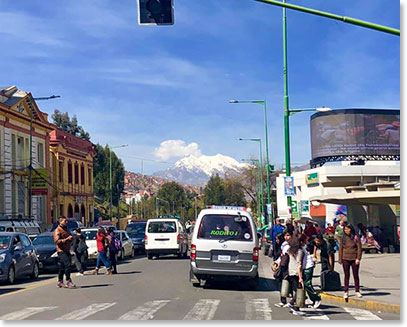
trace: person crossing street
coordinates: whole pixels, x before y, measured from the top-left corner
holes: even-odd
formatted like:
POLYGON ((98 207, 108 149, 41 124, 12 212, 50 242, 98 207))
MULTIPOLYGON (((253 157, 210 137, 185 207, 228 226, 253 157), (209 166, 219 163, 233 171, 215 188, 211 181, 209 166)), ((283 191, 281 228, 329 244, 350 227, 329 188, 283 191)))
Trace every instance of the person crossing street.
POLYGON ((107 257, 107 251, 109 244, 109 240, 107 236, 108 236, 105 229, 103 227, 99 227, 96 237, 97 245, 98 256, 95 270, 93 272, 94 276, 98 274, 101 263, 103 263, 107 269, 106 274, 111 276, 112 272, 111 267, 111 263, 107 257))
POLYGON ((59 226, 55 230, 53 235, 56 246, 56 251, 58 255, 59 260, 58 265, 59 268, 58 273, 58 280, 57 287, 62 288, 74 288, 76 287, 73 283, 70 276, 71 272, 71 267, 72 261, 70 251, 73 238, 67 226, 67 220, 65 217, 61 217, 59 221, 59 226), (63 281, 64 273, 66 280, 67 284, 65 285, 63 281))

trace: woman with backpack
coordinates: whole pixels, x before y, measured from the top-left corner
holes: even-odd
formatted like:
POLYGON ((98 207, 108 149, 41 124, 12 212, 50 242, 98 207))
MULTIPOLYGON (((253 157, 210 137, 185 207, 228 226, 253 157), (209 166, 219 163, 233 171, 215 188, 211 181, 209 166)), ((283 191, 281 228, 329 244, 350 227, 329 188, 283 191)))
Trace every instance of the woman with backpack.
POLYGON ((121 242, 119 238, 115 235, 113 227, 109 227, 108 232, 109 242, 110 240, 109 247, 109 257, 112 267, 112 272, 113 274, 117 274, 117 255, 118 253, 121 249, 121 242))
POLYGON ((107 250, 109 246, 109 240, 107 236, 107 234, 104 228, 103 227, 99 227, 96 237, 98 254, 96 266, 95 270, 93 272, 94 275, 97 275, 102 261, 107 270, 106 274, 108 275, 112 275, 111 264, 107 257, 107 250))
POLYGON ((343 236, 339 240, 339 248, 338 255, 339 253, 338 263, 343 265, 344 275, 344 298, 346 301, 349 297, 349 288, 350 270, 351 266, 355 285, 355 295, 361 299, 362 295, 360 291, 359 270, 362 253, 362 247, 360 238, 356 234, 354 229, 352 225, 346 225, 343 230, 344 232, 343 236))

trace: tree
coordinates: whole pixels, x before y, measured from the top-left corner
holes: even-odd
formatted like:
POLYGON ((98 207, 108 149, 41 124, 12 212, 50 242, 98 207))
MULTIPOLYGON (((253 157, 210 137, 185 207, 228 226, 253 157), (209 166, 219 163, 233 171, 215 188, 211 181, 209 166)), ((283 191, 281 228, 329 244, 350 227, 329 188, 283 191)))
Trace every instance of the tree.
POLYGON ((71 120, 67 112, 63 113, 56 109, 55 109, 53 114, 52 115, 53 122, 57 127, 65 132, 86 140, 90 142, 90 134, 87 132, 85 132, 82 126, 78 125, 78 121, 76 115, 74 115, 71 120))
POLYGON ((210 205, 214 204, 216 205, 220 205, 224 204, 225 196, 224 192, 224 188, 222 184, 222 181, 218 174, 214 175, 212 175, 205 188, 203 192, 203 196, 204 204, 206 205, 210 205))
POLYGON ((246 206, 247 201, 246 201, 242 186, 238 180, 239 179, 233 178, 223 179, 223 185, 225 198, 224 203, 225 205, 234 206, 246 206))
MULTIPOLYGON (((175 182, 169 182, 164 184, 163 184, 157 194, 158 198, 163 200, 169 202, 170 213, 167 209, 165 212, 169 214, 172 213, 176 213, 180 214, 182 207, 185 207, 187 203, 187 198, 186 193, 183 187, 179 184, 175 182)), ((168 207, 168 203, 164 203, 166 204, 166 208, 168 207)))

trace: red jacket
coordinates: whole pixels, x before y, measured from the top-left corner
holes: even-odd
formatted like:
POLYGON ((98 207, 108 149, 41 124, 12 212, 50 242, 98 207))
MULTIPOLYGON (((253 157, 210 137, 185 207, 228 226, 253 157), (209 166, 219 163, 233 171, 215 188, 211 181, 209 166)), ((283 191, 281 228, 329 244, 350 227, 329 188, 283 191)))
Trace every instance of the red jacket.
POLYGON ((97 233, 96 237, 97 247, 98 252, 101 252, 106 250, 105 247, 105 240, 106 236, 105 235, 101 233, 97 233))

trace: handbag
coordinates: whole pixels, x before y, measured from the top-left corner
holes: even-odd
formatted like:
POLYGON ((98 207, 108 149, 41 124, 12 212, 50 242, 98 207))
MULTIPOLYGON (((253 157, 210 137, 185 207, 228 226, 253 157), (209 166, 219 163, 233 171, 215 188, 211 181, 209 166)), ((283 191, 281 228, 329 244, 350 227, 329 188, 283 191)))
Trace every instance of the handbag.
POLYGON ((280 266, 274 273, 273 277, 275 278, 273 279, 282 279, 283 277, 283 272, 280 266))

